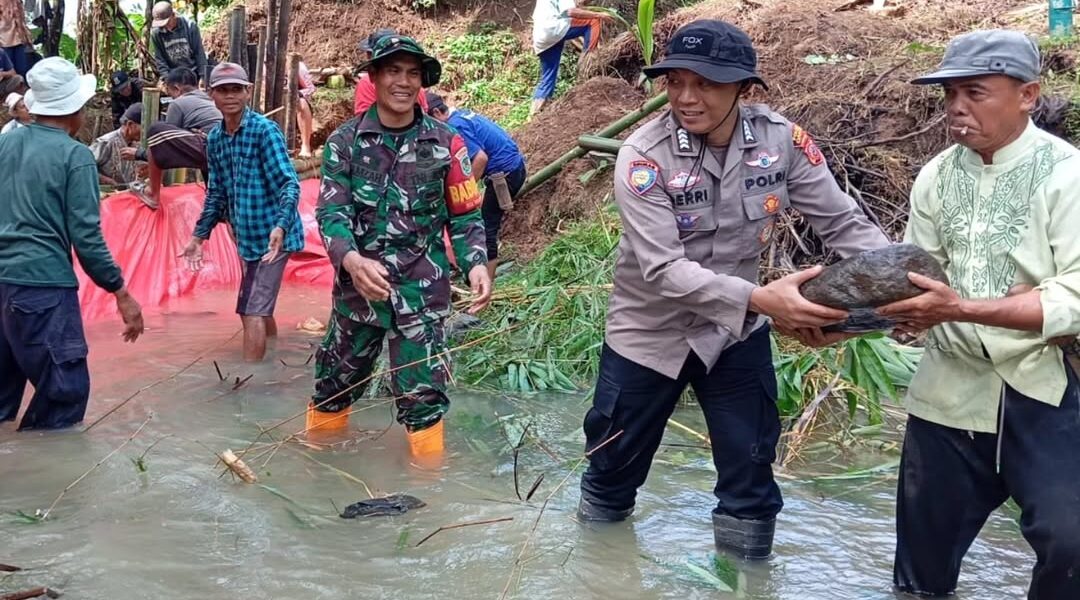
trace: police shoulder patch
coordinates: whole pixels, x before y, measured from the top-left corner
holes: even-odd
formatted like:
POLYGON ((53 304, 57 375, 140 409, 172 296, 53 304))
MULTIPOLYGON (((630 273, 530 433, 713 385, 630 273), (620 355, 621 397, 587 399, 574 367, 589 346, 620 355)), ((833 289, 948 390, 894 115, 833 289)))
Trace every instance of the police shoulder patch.
POLYGON ((793 124, 792 134, 794 146, 802 151, 811 165, 818 166, 824 162, 824 157, 817 145, 808 133, 797 124, 793 124))
POLYGON ((631 189, 638 195, 643 195, 655 186, 659 177, 659 169, 657 165, 651 161, 645 160, 638 160, 630 163, 627 175, 627 181, 631 189))

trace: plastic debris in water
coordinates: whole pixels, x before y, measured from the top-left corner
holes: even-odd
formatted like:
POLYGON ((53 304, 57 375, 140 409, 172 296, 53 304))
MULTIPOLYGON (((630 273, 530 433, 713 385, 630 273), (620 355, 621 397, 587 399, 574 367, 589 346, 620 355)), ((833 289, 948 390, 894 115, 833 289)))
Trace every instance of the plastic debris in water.
POLYGON ((383 497, 360 501, 350 505, 340 514, 341 518, 350 519, 358 517, 383 516, 389 516, 403 514, 410 510, 427 506, 422 500, 412 496, 401 494, 395 494, 383 497))

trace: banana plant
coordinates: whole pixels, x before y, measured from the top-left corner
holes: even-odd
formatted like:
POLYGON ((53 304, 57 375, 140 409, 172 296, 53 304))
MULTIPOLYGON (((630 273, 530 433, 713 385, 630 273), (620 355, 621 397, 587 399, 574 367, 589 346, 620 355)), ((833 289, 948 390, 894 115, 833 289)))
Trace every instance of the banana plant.
MULTIPOLYGON (((629 30, 637 41, 642 53, 643 61, 645 68, 652 65, 654 50, 654 42, 653 33, 655 17, 655 0, 639 0, 637 11, 637 24, 631 24, 619 14, 617 10, 606 7, 589 7, 585 10, 609 15, 629 30)), ((651 91, 651 82, 642 74, 639 80, 639 85, 644 85, 647 91, 651 91)))

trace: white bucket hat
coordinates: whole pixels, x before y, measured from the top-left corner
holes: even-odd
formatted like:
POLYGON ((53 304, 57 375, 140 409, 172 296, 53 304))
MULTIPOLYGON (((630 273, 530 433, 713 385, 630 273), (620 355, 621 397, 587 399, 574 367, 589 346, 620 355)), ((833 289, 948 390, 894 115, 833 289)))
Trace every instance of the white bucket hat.
POLYGON ((27 74, 27 82, 30 89, 26 94, 24 99, 30 114, 46 116, 63 116, 78 112, 88 100, 94 96, 96 89, 96 79, 92 74, 80 75, 74 64, 60 57, 52 57, 40 60, 27 74))

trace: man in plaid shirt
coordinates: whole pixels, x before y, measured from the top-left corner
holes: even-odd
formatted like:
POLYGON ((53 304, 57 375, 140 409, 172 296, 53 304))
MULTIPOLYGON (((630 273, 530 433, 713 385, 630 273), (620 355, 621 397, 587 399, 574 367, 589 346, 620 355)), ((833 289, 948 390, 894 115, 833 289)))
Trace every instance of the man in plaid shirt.
POLYGON ((285 266, 290 254, 302 250, 304 244, 302 223, 297 208, 299 197, 299 181, 288 155, 284 137, 275 123, 248 108, 251 86, 245 70, 235 63, 223 63, 215 67, 210 77, 211 96, 225 119, 208 135, 207 148, 209 177, 204 208, 195 228, 194 235, 183 254, 192 269, 197 270, 202 266, 202 245, 218 222, 228 219, 231 223, 244 271, 237 306, 244 328, 244 359, 250 361, 261 361, 265 354, 267 337, 277 335, 273 314, 285 266))

